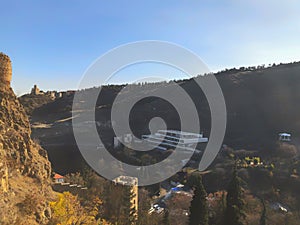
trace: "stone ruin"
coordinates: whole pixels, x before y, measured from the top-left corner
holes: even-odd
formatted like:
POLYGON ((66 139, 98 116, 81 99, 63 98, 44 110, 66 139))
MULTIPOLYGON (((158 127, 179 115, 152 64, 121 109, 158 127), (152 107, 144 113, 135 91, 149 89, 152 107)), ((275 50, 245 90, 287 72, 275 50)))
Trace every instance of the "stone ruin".
POLYGON ((31 94, 34 95, 38 95, 45 94, 41 91, 40 90, 37 86, 38 85, 34 85, 34 86, 31 91, 31 94))
POLYGON ((73 90, 63 91, 57 92, 59 91, 48 91, 44 92, 44 91, 39 89, 37 85, 35 84, 31 90, 30 95, 36 96, 41 95, 48 96, 53 100, 61 98, 66 98, 74 95, 75 93, 75 91, 73 90))
POLYGON ((12 67, 10 58, 6 55, 4 53, 0 52, 0 85, 10 86, 11 79, 12 77, 12 67))

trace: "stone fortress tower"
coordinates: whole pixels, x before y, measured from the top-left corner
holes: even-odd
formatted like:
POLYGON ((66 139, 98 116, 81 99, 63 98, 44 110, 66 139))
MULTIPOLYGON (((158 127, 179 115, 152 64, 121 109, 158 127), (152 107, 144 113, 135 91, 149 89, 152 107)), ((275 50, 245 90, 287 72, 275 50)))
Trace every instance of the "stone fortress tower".
POLYGON ((12 76, 12 67, 10 58, 6 55, 4 53, 0 52, 0 85, 3 85, 10 86, 10 84, 12 76))

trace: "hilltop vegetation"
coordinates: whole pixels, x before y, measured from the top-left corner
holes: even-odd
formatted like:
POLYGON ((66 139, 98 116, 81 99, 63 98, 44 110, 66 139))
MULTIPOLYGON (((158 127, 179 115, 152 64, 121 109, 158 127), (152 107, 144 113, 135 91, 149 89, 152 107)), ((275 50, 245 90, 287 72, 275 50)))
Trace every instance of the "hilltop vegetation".
MULTIPOLYGON (((209 170, 203 177, 203 184, 208 194, 214 196, 209 203, 209 224, 222 224, 226 200, 224 200, 231 176, 232 166, 238 161, 237 175, 241 178, 241 184, 243 193, 242 197, 245 202, 244 213, 239 215, 240 221, 258 225, 258 221, 264 221, 268 224, 297 224, 299 211, 299 185, 300 157, 299 150, 300 118, 298 114, 300 110, 300 75, 300 63, 278 65, 233 69, 220 72, 215 74, 223 91, 226 103, 228 124, 223 146, 218 156, 209 170), (278 133, 285 131, 292 133, 292 143, 282 143, 278 141, 278 133), (245 158, 258 157, 264 163, 260 166, 248 166, 245 158), (279 205, 288 211, 281 211, 279 205)), ((84 162, 74 140, 72 128, 72 106, 73 96, 69 96, 35 107, 32 111, 31 122, 34 126, 32 136, 40 140, 41 145, 47 150, 54 169, 59 172, 64 174, 78 171, 83 172, 84 162)), ((151 118, 159 116, 165 120, 169 129, 180 129, 177 113, 171 105, 161 99, 150 97, 137 103, 130 114, 130 125, 137 136, 149 132, 148 123, 151 118)), ((111 107, 117 95, 124 86, 119 84, 102 87, 101 96, 97 101, 96 117, 99 133, 107 148, 112 150, 112 138, 114 134, 111 127, 111 107)), ((206 98, 195 82, 191 79, 175 81, 191 96, 198 110, 201 128, 205 136, 209 136, 211 119, 210 112, 206 98)), ((130 149, 122 148, 113 151, 114 156, 126 162, 141 165, 154 163, 171 153, 167 152, 162 154, 152 153, 138 154, 130 149)), ((183 209, 174 197, 170 202, 170 219, 157 217, 155 220, 173 224, 177 221, 188 221, 187 217, 175 220, 177 212, 186 212, 191 200, 184 197, 177 197, 182 201, 187 203, 183 209)), ((128 88, 134 89, 133 99, 146 90, 154 93, 161 88, 172 88, 173 84, 166 82, 161 83, 132 85, 128 88)), ((113 197, 107 192, 103 192, 103 209, 114 207, 118 208, 121 200, 114 196, 119 203, 114 206, 108 198, 113 197)), ((118 217, 110 212, 104 210, 99 215, 113 223, 117 221, 118 217)), ((78 93, 83 96, 99 91, 96 87, 86 90, 82 90, 78 93)), ((148 187, 149 194, 144 198, 150 201, 149 197, 157 193, 157 188, 148 187)), ((186 179, 176 175, 172 179, 188 185, 186 179)), ((150 205, 146 205, 143 210, 139 213, 146 216, 150 205)), ((90 110, 93 106, 84 105, 81 112, 90 110)), ((199 160, 198 156, 193 156, 192 160, 199 160)), ((196 80, 204 79, 201 75, 196 80)), ((142 224, 147 224, 146 219, 142 224)), ((82 113, 78 113, 79 119, 82 113)))
MULTIPOLYGON (((293 140, 298 142, 300 120, 298 116, 300 109, 300 92, 300 63, 291 63, 271 66, 266 68, 263 66, 226 70, 215 74, 224 94, 227 110, 227 129, 224 143, 236 149, 243 149, 264 151, 273 148, 279 132, 285 131, 293 133, 293 140)), ((39 128, 33 129, 33 136, 39 139, 48 151, 50 159, 55 159, 53 164, 55 168, 66 170, 65 163, 58 163, 62 158, 71 154, 76 163, 80 157, 76 148, 74 139, 70 128, 72 103, 73 97, 61 98, 47 104, 41 105, 37 102, 33 104, 26 104, 31 101, 35 102, 35 98, 29 100, 31 96, 24 96, 19 99, 24 104, 26 111, 32 111, 31 122, 50 124, 52 129, 45 129, 39 128), (38 106, 32 110, 33 105, 38 106)), ((148 132, 148 121, 155 116, 160 116, 165 120, 170 128, 176 129, 180 128, 177 115, 172 106, 161 99, 153 98, 148 98, 136 104, 132 111, 131 124, 134 131, 138 136, 148 132)), ((102 128, 104 135, 103 139, 111 141, 114 134, 105 124, 110 125, 110 110, 115 97, 124 86, 119 85, 102 86, 101 96, 98 100, 96 115, 97 120, 103 124, 102 128)), ((193 80, 176 81, 192 98, 198 110, 202 130, 205 136, 209 136, 210 128, 210 111, 205 96, 193 80)), ((157 83, 153 84, 144 84, 132 85, 137 95, 145 89, 153 91, 171 85, 167 83, 157 83)), ((79 93, 85 96, 99 90, 96 88, 83 90, 79 93)), ((201 82, 202 76, 195 77, 201 82)), ((84 110, 92 107, 87 105, 84 110)))

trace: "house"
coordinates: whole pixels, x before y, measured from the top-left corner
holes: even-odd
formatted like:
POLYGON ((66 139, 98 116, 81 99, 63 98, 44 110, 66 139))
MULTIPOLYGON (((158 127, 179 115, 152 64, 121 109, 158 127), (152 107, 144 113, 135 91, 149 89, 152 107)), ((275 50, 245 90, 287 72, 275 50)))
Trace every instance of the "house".
POLYGON ((287 133, 279 133, 279 141, 288 142, 292 141, 291 140, 291 134, 287 133))
POLYGON ((53 178, 55 183, 64 183, 65 177, 57 173, 53 176, 53 178))

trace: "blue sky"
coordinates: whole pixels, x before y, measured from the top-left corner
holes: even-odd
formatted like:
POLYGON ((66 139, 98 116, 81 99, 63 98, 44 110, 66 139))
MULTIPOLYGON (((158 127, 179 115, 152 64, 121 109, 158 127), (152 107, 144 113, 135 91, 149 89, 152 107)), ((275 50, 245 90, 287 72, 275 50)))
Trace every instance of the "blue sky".
MULTIPOLYGON (((281 1, 277 0, 187 0, 177 1, 165 0, 133 1, 69 0, 47 0, 43 1, 23 0, 15 1, 1 1, 0 25, 1 29, 0 42, 0 50, 10 56, 13 62, 13 79, 12 86, 18 95, 29 91, 33 84, 37 84, 44 90, 53 90, 76 89, 84 72, 95 59, 116 46, 130 42, 144 40, 160 40, 172 42, 183 46, 198 54, 211 70, 217 71, 225 68, 283 62, 300 61, 300 2, 296 0, 281 1)), ((123 72, 121 82, 131 81, 130 73, 123 72)))

